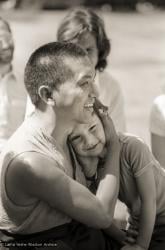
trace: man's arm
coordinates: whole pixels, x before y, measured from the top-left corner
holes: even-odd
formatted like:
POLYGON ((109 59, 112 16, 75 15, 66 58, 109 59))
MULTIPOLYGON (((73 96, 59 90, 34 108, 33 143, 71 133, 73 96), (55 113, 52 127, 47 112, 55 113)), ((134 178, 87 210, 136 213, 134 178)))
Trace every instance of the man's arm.
MULTIPOLYGON (((85 187, 72 179, 56 166, 54 161, 48 157, 47 158, 44 156, 34 152, 25 153, 20 156, 19 159, 14 159, 10 165, 6 177, 7 183, 10 183, 8 191, 10 198, 14 195, 13 188, 18 191, 21 192, 20 197, 20 201, 23 196, 30 200, 34 199, 38 199, 42 200, 46 202, 52 207, 66 214, 73 219, 95 228, 105 228, 109 227, 112 221, 112 212, 110 213, 107 207, 107 203, 105 197, 100 194, 95 196, 85 187)), ((21 205, 18 200, 17 199, 17 204, 21 205)))

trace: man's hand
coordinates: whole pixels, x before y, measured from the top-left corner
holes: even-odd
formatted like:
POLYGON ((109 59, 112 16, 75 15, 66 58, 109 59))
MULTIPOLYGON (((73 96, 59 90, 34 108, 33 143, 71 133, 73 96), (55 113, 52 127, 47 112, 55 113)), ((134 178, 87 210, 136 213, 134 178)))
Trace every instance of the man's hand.
POLYGON ((131 244, 133 245, 125 245, 125 246, 120 249, 122 250, 148 250, 136 244, 131 244))
POLYGON ((136 239, 138 235, 138 230, 135 228, 131 227, 130 226, 126 232, 126 239, 125 240, 126 244, 135 244, 136 243, 136 239))
POLYGON ((95 111, 99 117, 103 125, 106 139, 106 142, 107 146, 108 146, 114 142, 117 142, 118 140, 118 136, 115 129, 113 122, 108 113, 108 108, 101 103, 98 99, 95 99, 94 107, 95 111))

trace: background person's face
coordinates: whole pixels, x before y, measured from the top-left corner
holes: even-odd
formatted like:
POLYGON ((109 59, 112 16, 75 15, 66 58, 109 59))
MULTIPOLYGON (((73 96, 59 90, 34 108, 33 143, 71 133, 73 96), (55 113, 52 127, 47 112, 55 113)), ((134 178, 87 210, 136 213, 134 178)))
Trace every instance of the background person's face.
POLYGON ((84 32, 77 37, 79 38, 76 38, 73 42, 78 44, 80 46, 87 51, 88 55, 89 58, 94 66, 95 68, 98 62, 98 50, 96 40, 94 36, 95 35, 91 35, 93 34, 87 31, 86 31, 84 32))
POLYGON ((6 64, 11 62, 13 58, 13 52, 14 48, 13 39, 11 34, 5 27, 1 27, 3 28, 0 28, 0 63, 6 64))
POLYGON ((88 157, 95 157, 101 155, 101 154, 103 151, 105 144, 105 136, 102 124, 101 122, 95 113, 94 113, 91 118, 91 121, 87 124, 77 124, 69 137, 69 139, 77 154, 81 156, 88 157))
POLYGON ((95 75, 95 70, 93 66, 87 56, 83 58, 74 59, 72 58, 67 58, 65 61, 65 65, 73 72, 72 76, 69 76, 67 81, 59 86, 59 90, 54 92, 54 96, 56 101, 56 107, 62 111, 63 112, 69 114, 70 118, 71 119, 79 122, 83 122, 89 119, 88 117, 90 117, 92 112, 93 112, 93 107, 95 91, 93 85, 93 83, 95 75))

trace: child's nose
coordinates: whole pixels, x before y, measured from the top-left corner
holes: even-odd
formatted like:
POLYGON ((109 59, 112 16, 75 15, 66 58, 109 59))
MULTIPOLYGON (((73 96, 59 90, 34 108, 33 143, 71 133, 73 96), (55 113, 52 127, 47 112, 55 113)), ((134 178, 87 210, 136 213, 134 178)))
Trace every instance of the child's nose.
POLYGON ((89 136, 89 134, 86 139, 86 144, 87 148, 92 148, 97 142, 96 138, 92 135, 89 136))

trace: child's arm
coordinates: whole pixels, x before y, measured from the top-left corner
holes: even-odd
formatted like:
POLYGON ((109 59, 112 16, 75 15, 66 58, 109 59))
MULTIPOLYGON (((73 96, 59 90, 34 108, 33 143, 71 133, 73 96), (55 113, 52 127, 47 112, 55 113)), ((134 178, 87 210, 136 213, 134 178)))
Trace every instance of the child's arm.
POLYGON ((156 194, 155 181, 153 172, 152 167, 148 167, 147 171, 146 171, 140 176, 136 178, 137 187, 138 189, 141 201, 141 209, 140 220, 139 233, 137 239, 137 244, 141 246, 145 249, 148 249, 153 231, 154 226, 155 222, 156 212, 156 194))
POLYGON ((122 250, 144 250, 148 249, 150 242, 155 222, 156 212, 156 197, 155 182, 153 172, 151 167, 148 167, 147 171, 146 171, 138 177, 136 179, 137 186, 141 201, 141 208, 139 228, 136 244, 130 245, 128 245, 122 248, 122 250))

